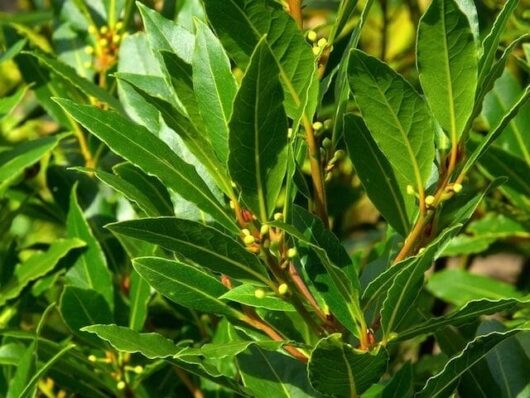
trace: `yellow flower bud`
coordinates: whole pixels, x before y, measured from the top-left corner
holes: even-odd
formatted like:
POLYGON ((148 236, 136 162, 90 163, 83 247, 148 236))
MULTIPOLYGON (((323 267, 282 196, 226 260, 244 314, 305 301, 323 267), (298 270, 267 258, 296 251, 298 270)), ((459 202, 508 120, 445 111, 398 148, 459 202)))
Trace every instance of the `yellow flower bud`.
POLYGON ((273 217, 275 219, 273 220, 279 221, 283 219, 283 214, 281 213, 275 213, 273 217))
POLYGON ((425 199, 425 204, 429 206, 433 205, 435 201, 435 197, 431 195, 428 195, 425 199))
POLYGON ((123 381, 119 381, 116 386, 118 390, 124 390, 126 386, 126 383, 123 381))
POLYGON ((278 293, 283 296, 284 295, 288 292, 288 288, 287 284, 283 283, 279 285, 278 289, 278 293))
POLYGON ((326 43, 328 43, 326 38, 323 38, 319 39, 317 43, 319 47, 323 48, 324 47, 328 44, 326 43))
POLYGON ((138 365, 134 367, 134 372, 137 374, 141 374, 143 371, 143 367, 139 365, 138 365))
POLYGON ((94 355, 90 355, 89 354, 88 359, 91 362, 95 362, 97 361, 97 357, 94 355))
POLYGON ((312 126, 315 131, 317 131, 321 129, 322 129, 323 125, 322 122, 318 121, 314 122, 312 126))
POLYGON ((256 298, 260 299, 264 298, 266 294, 264 290, 262 289, 256 289, 254 293, 256 298))
POLYGON ((307 37, 311 42, 315 42, 317 39, 317 33, 315 31, 311 30, 307 33, 307 37))
POLYGON ((117 30, 119 30, 123 29, 124 25, 122 21, 118 21, 115 26, 116 31, 117 30))
POLYGON ((255 243, 255 238, 251 235, 247 235, 243 238, 243 242, 247 245, 253 245, 251 244, 255 243))
POLYGON ((105 47, 108 46, 108 40, 104 38, 101 38, 98 42, 101 47, 105 47))
POLYGON ((320 54, 321 50, 321 48, 317 46, 313 46, 312 49, 313 54, 316 56, 318 56, 320 54))
POLYGON ((455 183, 453 186, 453 191, 456 193, 458 193, 462 191, 463 187, 460 183, 455 183))
POLYGON ((267 224, 263 224, 260 229, 260 234, 263 235, 267 234, 269 231, 269 226, 267 224))
POLYGON ((415 193, 415 191, 412 185, 407 185, 406 190, 407 194, 410 195, 414 195, 415 193))
POLYGON ((247 229, 242 229, 241 232, 242 232, 244 236, 246 236, 250 235, 250 231, 247 229))
POLYGON ((100 29, 100 33, 104 35, 104 34, 108 33, 109 30, 107 26, 102 26, 100 29))
POLYGON ((288 249, 287 253, 287 257, 291 259, 297 256, 298 253, 296 248, 293 247, 293 248, 288 249))

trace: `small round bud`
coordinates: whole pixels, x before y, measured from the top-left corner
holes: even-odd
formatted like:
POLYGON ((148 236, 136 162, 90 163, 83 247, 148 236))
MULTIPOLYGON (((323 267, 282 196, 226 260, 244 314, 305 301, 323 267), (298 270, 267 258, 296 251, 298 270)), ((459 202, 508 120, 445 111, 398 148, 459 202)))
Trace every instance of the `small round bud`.
POLYGON ((322 142, 322 144, 323 148, 328 149, 331 147, 332 143, 332 142, 327 136, 322 142))
POLYGON ((112 42, 115 44, 119 43, 121 39, 121 36, 117 34, 112 37, 112 42))
POLYGON ((139 365, 138 365, 134 367, 134 372, 137 374, 141 374, 143 371, 143 367, 139 365))
POLYGON ((293 134, 293 130, 292 128, 288 128, 288 138, 291 138, 293 134))
POLYGON ((97 31, 97 30, 96 26, 92 25, 91 24, 88 28, 88 33, 92 35, 94 35, 97 31))
POLYGON ((235 209, 235 205, 233 201, 231 200, 229 203, 229 205, 231 209, 235 209))
POLYGON ((287 257, 291 259, 297 256, 298 253, 296 248, 292 247, 294 248, 289 248, 287 252, 287 257))
POLYGON ((406 190, 407 194, 410 195, 414 195, 415 193, 415 191, 412 185, 407 185, 406 190))
POLYGON ((320 39, 319 39, 317 43, 319 47, 323 48, 324 47, 328 44, 327 40, 326 38, 322 38, 320 39))
POLYGON ((119 30, 123 29, 124 25, 122 21, 118 21, 115 25, 115 29, 118 30, 119 30))
POLYGON ((283 214, 278 212, 279 213, 275 213, 273 217, 275 221, 281 221, 283 218, 283 214))
POLYGON ((311 30, 307 33, 307 37, 311 42, 315 42, 317 39, 317 33, 315 31, 311 30))
POLYGON ((122 380, 123 381, 119 381, 116 386, 118 390, 124 390, 126 386, 126 383, 122 380))
POLYGON ((338 160, 344 159, 345 155, 345 154, 344 150, 340 149, 335 152, 334 157, 337 161, 338 160))
POLYGON ((101 38, 98 42, 101 47, 106 47, 108 44, 108 40, 104 38, 101 38))
POLYGON ((283 296, 284 295, 288 292, 288 288, 287 284, 283 283, 279 285, 278 289, 278 293, 283 296))
POLYGON ((262 235, 266 235, 269 231, 269 226, 267 224, 263 224, 260 228, 260 234, 262 235))
POLYGON ((100 33, 104 35, 108 33, 109 29, 107 26, 102 26, 100 29, 100 33))
POLYGON ((322 122, 318 121, 314 122, 312 126, 315 131, 317 131, 321 129, 322 129, 323 125, 322 122))
POLYGON ((94 355, 90 355, 89 354, 88 359, 91 362, 95 362, 97 361, 97 357, 94 355))
POLYGON ((246 235, 245 237, 244 235, 243 242, 247 245, 253 245, 251 244, 255 243, 255 238, 251 235, 246 235))
POLYGON ((418 255, 420 255, 424 253, 425 252, 425 248, 423 247, 421 247, 418 251, 418 255))
POLYGON ((431 195, 428 195, 425 199, 425 204, 427 204, 429 206, 433 205, 435 201, 435 197, 431 195))
POLYGON ((261 299, 263 299, 264 298, 266 294, 264 290, 262 289, 256 289, 254 293, 256 298, 261 299))
POLYGON ((93 54, 94 52, 94 48, 91 46, 87 46, 84 48, 84 52, 89 55, 93 54))
POLYGON ((231 181, 231 186, 234 188, 238 187, 237 186, 235 182, 233 181, 231 181))
POLYGON ((316 56, 318 56, 319 55, 321 51, 320 47, 316 46, 313 46, 312 49, 313 54, 316 56))
POLYGON ((463 188, 462 184, 458 183, 454 183, 456 184, 453 184, 453 190, 456 194, 457 193, 461 192, 463 188))
POLYGON ((246 236, 250 235, 250 231, 247 229, 242 229, 241 232, 242 232, 244 236, 246 236))

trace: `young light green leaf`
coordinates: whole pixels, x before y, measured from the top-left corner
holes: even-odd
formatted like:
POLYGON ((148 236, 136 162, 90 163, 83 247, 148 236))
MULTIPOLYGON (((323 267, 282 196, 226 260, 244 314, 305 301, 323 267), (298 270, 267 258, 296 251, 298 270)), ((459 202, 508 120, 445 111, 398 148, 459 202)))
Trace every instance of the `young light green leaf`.
MULTIPOLYGON (((388 292, 382 306, 381 313, 381 326, 386 339, 390 333, 398 331, 400 322, 407 313, 422 287, 424 278, 424 274, 431 266, 433 262, 449 242, 461 230, 461 225, 456 225, 441 233, 438 238, 431 243, 417 258, 404 268, 395 276, 388 292)), ((399 266, 397 263, 394 267, 399 266)))
POLYGON ((228 0, 221 2, 217 0, 204 0, 205 8, 209 19, 224 46, 232 57, 241 68, 245 69, 250 62, 251 55, 262 37, 266 35, 269 44, 274 55, 273 61, 278 64, 282 84, 285 94, 285 106, 287 114, 297 121, 304 110, 309 93, 308 89, 316 77, 313 73, 315 66, 314 57, 297 26, 290 16, 283 10, 281 5, 273 1, 265 0, 254 1, 244 0, 228 0))
POLYGON ((379 379, 386 370, 387 362, 387 355, 383 348, 374 353, 370 352, 363 353, 355 351, 350 345, 343 343, 340 334, 333 334, 320 340, 313 350, 308 365, 308 375, 312 386, 318 391, 326 396, 355 398, 360 396, 364 391, 379 379))
POLYGON ((261 284, 270 285, 266 270, 257 257, 249 252, 237 241, 214 228, 194 221, 168 217, 160 217, 125 221, 108 225, 109 229, 115 233, 125 235, 159 245, 164 248, 173 251, 179 255, 215 272, 222 273, 234 278, 261 284))
POLYGON ((420 392, 416 394, 416 398, 435 398, 449 395, 455 387, 455 384, 463 373, 464 373, 486 356, 495 346, 510 337, 520 332, 522 329, 515 329, 505 332, 493 332, 489 334, 480 336, 469 342, 462 352, 449 360, 444 369, 428 380, 425 386, 420 392))
POLYGON ((412 196, 406 195, 405 188, 399 184, 390 164, 375 142, 362 119, 354 114, 347 114, 344 118, 344 136, 350 157, 369 198, 393 228, 402 236, 406 236, 410 228, 415 204, 412 196))
POLYGON ((17 90, 14 94, 0 98, 0 121, 4 119, 20 102, 24 96, 27 90, 27 86, 23 86, 17 90))
POLYGON ((100 338, 110 343, 118 351, 130 353, 139 353, 150 359, 173 357, 185 348, 177 345, 170 340, 157 333, 139 333, 125 327, 114 325, 108 325, 99 324, 85 327, 81 331, 95 334, 100 338))
POLYGON ((138 1, 137 6, 140 12, 147 34, 148 40, 153 50, 165 50, 174 52, 182 59, 188 63, 191 63, 194 50, 194 35, 184 28, 165 18, 155 11, 147 7, 138 1))
POLYGON ((110 309, 114 309, 114 304, 112 276, 107 266, 107 263, 101 247, 99 243, 94 236, 78 202, 77 193, 77 185, 74 185, 70 197, 69 209, 66 224, 69 238, 77 238, 86 242, 86 247, 80 255, 75 263, 66 274, 65 278, 68 284, 86 289, 93 289, 102 295, 108 304, 110 309))
POLYGON ((0 305, 4 304, 9 300, 18 296, 29 283, 43 276, 52 271, 62 257, 63 258, 71 250, 85 246, 84 242, 78 239, 59 239, 50 245, 47 251, 35 254, 16 266, 13 277, 0 288, 0 305))
POLYGON ((185 199, 193 203, 228 228, 237 230, 234 219, 230 217, 197 172, 194 167, 180 159, 166 144, 143 127, 135 124, 117 113, 101 110, 90 106, 78 105, 68 100, 62 99, 57 99, 58 103, 71 115, 100 139, 106 143, 112 150, 139 167, 145 172, 155 176, 185 199))
POLYGON ((377 144, 396 172, 396 176, 402 185, 412 185, 418 192, 422 192, 424 185, 431 173, 434 156, 434 124, 430 113, 423 99, 404 78, 392 70, 389 66, 359 50, 352 50, 349 62, 349 77, 350 85, 368 128, 377 144))
POLYGON ((80 331, 81 328, 98 323, 108 324, 113 322, 113 317, 109 306, 104 297, 94 289, 84 289, 74 286, 66 286, 64 289, 60 299, 59 309, 62 317, 68 327, 75 334, 97 346, 101 346, 101 341, 94 336, 88 334, 80 331))
POLYGON ((196 26, 195 49, 192 61, 193 75, 193 86, 200 112, 204 121, 208 136, 219 159, 226 165, 228 158, 228 143, 229 129, 228 124, 232 110, 234 100, 237 90, 237 85, 231 70, 230 62, 221 44, 205 23, 196 19, 196 26))
POLYGON ((229 306, 218 298, 227 291, 223 284, 217 279, 196 267, 177 262, 155 257, 141 257, 133 260, 133 265, 135 269, 156 291, 178 304, 193 309, 205 312, 209 312, 236 318, 243 316, 237 311, 229 306))
POLYGON ((434 333, 444 327, 449 325, 457 327, 473 321, 483 315, 489 315, 504 311, 511 309, 521 302, 520 300, 511 298, 497 300, 481 299, 470 301, 461 308, 446 315, 429 319, 399 333, 396 341, 403 341, 421 335, 434 333))
POLYGON ((248 349, 250 346, 254 345, 268 351, 275 351, 281 348, 284 343, 285 342, 269 340, 262 340, 258 341, 233 341, 215 344, 215 343, 204 344, 200 349, 201 354, 210 360, 217 359, 232 358, 248 349))
POLYGON ((234 109, 230 122, 229 146, 230 150, 228 164, 231 177, 241 189, 243 200, 255 214, 259 216, 262 221, 266 221, 274 210, 277 198, 280 192, 287 167, 287 119, 282 105, 283 97, 282 90, 278 79, 279 71, 266 41, 262 40, 256 49, 253 55, 235 100, 234 109))
POLYGON ((250 284, 243 284, 230 289, 229 291, 219 298, 258 308, 263 308, 268 310, 294 312, 295 308, 289 303, 283 300, 272 291, 265 291, 264 289, 258 288, 250 284))
POLYGON ((459 6, 455 0, 433 0, 427 11, 421 19, 418 30, 417 49, 418 68, 421 84, 435 117, 454 142, 462 135, 468 119, 473 109, 477 82, 477 49, 467 16, 460 10, 459 6))
POLYGON ((470 273, 464 270, 458 269, 448 269, 436 273, 430 277, 426 286, 427 290, 436 297, 459 306, 461 306, 472 300, 487 299, 497 300, 507 298, 520 298, 521 294, 512 285, 487 277, 470 273))

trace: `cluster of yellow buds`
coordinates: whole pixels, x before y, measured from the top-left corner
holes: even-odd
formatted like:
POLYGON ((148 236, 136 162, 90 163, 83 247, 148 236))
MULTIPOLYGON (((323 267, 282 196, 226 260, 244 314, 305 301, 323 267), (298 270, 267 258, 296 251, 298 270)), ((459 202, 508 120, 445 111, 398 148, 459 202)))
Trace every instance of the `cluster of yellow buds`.
POLYGON ((318 36, 316 32, 312 30, 311 30, 307 32, 307 38, 313 45, 312 51, 315 56, 319 56, 326 47, 328 43, 326 39, 322 38, 318 39, 318 36))
POLYGON ((87 68, 92 68, 98 71, 105 71, 111 68, 116 63, 120 44, 126 36, 128 32, 124 32, 124 26, 123 22, 119 21, 116 24, 107 26, 107 25, 102 26, 98 29, 95 25, 89 25, 88 32, 92 39, 94 45, 90 45, 85 48, 85 52, 89 55, 94 56, 94 62, 87 62, 83 65, 87 68))

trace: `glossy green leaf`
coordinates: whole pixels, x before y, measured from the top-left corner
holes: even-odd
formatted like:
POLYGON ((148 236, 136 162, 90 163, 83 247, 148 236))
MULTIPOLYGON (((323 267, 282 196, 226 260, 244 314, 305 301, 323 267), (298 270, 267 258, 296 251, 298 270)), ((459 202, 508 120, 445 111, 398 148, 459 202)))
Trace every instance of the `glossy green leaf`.
POLYGON ((434 157, 434 127, 432 118, 425 102, 406 80, 381 61, 358 50, 352 50, 349 62, 349 77, 350 85, 365 122, 374 139, 394 170, 398 179, 402 185, 412 185, 418 191, 423 191, 424 184, 430 176, 434 157))
POLYGON ((434 333, 446 326, 460 326, 473 321, 483 315, 489 315, 512 309, 520 302, 518 299, 508 298, 499 300, 479 299, 470 301, 461 308, 455 311, 449 313, 443 316, 431 318, 399 333, 397 337, 397 341, 406 340, 421 335, 434 333))
POLYGON ((6 398, 20 398, 22 393, 27 385, 32 374, 35 373, 36 362, 35 351, 36 342, 32 342, 25 350, 22 356, 19 360, 19 363, 14 374, 9 382, 6 398))
POLYGON ((184 28, 165 18, 155 11, 140 3, 137 3, 147 34, 148 40, 153 50, 167 50, 175 52, 179 57, 188 63, 191 63, 194 50, 194 35, 184 28))
POLYGON ((78 239, 60 239, 53 242, 46 251, 34 254, 26 260, 16 266, 12 278, 0 288, 0 305, 4 304, 9 300, 17 297, 28 284, 52 271, 60 260, 71 250, 85 246, 84 242, 78 239))
POLYGON ((411 221, 415 204, 412 197, 404 194, 404 187, 400 186, 391 165, 379 148, 361 118, 351 113, 344 116, 344 136, 352 162, 367 194, 370 199, 392 227, 403 236, 407 235, 411 225, 411 221))
POLYGON ((155 257, 141 257, 133 260, 133 264, 136 271, 157 291, 172 301, 185 307, 205 312, 210 312, 237 318, 240 318, 240 313, 235 310, 219 299, 227 290, 221 282, 217 279, 196 267, 177 262, 155 257))
POLYGON ((496 300, 507 298, 518 298, 522 296, 512 285, 483 276, 470 273, 464 270, 458 269, 448 269, 436 273, 429 278, 426 288, 435 296, 441 299, 459 306, 463 305, 470 301, 487 298, 496 300))
POLYGON ((0 186, 3 185, 15 176, 23 172, 25 168, 30 166, 36 162, 47 153, 55 148, 59 141, 59 140, 65 136, 60 135, 56 135, 28 141, 16 145, 13 149, 0 152, 0 186))
MULTIPOLYGON (((449 242, 461 230, 461 225, 456 225, 441 233, 439 237, 435 240, 413 261, 394 277, 392 284, 386 295, 381 311, 381 324, 384 335, 388 337, 391 332, 395 332, 399 330, 400 323, 409 310, 422 287, 424 278, 424 274, 431 266, 433 262, 440 254, 449 242)), ((396 267, 401 265, 399 263, 393 266, 396 267)))
POLYGON ((0 98, 0 121, 4 119, 20 102, 23 98, 27 90, 27 87, 20 87, 14 94, 0 98))
POLYGON ((429 379, 424 388, 415 396, 419 398, 434 398, 442 396, 448 396, 455 389, 455 384, 461 375, 482 359, 498 344, 510 337, 521 331, 519 328, 504 332, 494 332, 485 335, 479 336, 469 343, 460 354, 451 358, 442 371, 429 379))
POLYGON ((168 339, 157 333, 139 333, 125 327, 114 325, 105 325, 100 324, 84 327, 82 331, 95 334, 101 339, 107 341, 118 351, 132 353, 139 353, 150 359, 173 357, 185 348, 180 347, 168 339))
POLYGON ((151 291, 149 284, 133 269, 130 274, 131 285, 129 295, 130 314, 129 315, 129 327, 136 332, 142 330, 148 314, 148 307, 151 291))
POLYGON ((435 116, 454 143, 462 135, 468 119, 473 109, 477 80, 477 51, 474 38, 467 18, 455 0, 434 0, 420 21, 418 32, 417 53, 419 75, 422 87, 435 116))
POLYGON ((99 323, 107 324, 113 322, 113 317, 108 304, 103 296, 93 289, 84 289, 73 286, 66 286, 63 291, 60 301, 59 308, 62 317, 69 329, 75 334, 97 346, 101 343, 96 337, 80 331, 83 327, 99 323))
POLYGON ((270 284, 266 270, 257 257, 249 252, 238 242, 231 237, 221 232, 216 229, 194 221, 167 217, 161 217, 126 221, 108 225, 108 228, 115 233, 124 235, 156 244, 215 272, 222 273, 234 278, 262 284, 270 284))
POLYGON ((114 304, 112 276, 108 268, 104 254, 100 244, 95 237, 87 221, 79 204, 77 194, 77 184, 71 192, 69 208, 66 224, 69 238, 77 238, 87 243, 86 247, 77 259, 75 263, 66 274, 65 278, 68 284, 86 289, 93 289, 102 295, 108 304, 110 309, 114 309, 114 304))
POLYGON ((282 105, 283 95, 279 80, 279 71, 275 64, 273 56, 266 41, 262 40, 256 49, 253 55, 235 100, 234 109, 230 122, 229 146, 230 150, 228 165, 231 177, 241 189, 243 200, 255 214, 259 215, 262 221, 266 221, 274 210, 277 198, 281 189, 287 166, 287 119, 282 105))
POLYGON ((112 96, 106 91, 85 78, 78 75, 75 69, 68 65, 56 59, 54 59, 40 52, 30 52, 29 54, 38 59, 41 63, 70 84, 74 86, 86 95, 91 96, 109 105, 118 111, 121 110, 121 105, 117 99, 112 96))
POLYGON ((281 79, 285 93, 284 97, 287 114, 296 121, 300 116, 307 101, 308 89, 311 85, 314 78, 315 61, 311 49, 305 41, 296 24, 277 2, 269 0, 229 0, 221 2, 214 0, 204 0, 205 8, 209 19, 224 46, 230 55, 242 69, 246 69, 250 61, 251 55, 261 38, 266 35, 269 44, 275 60, 279 66, 281 79))
POLYGON ((197 20, 196 25, 195 49, 192 61, 193 75, 193 86, 199 107, 206 129, 208 136, 219 159, 225 164, 228 159, 228 143, 229 129, 228 125, 237 89, 236 81, 231 71, 230 62, 220 42, 210 30, 206 24, 197 20))
POLYGON ((313 350, 308 365, 308 373, 310 382, 315 389, 324 395, 343 398, 352 398, 359 397, 363 392, 380 378, 387 368, 387 353, 382 349, 374 353, 367 353, 359 352, 349 345, 342 342, 340 334, 333 334, 320 340, 313 350))
POLYGON ((269 340, 264 340, 260 341, 232 341, 225 343, 214 344, 210 343, 203 345, 200 349, 201 354, 210 359, 217 359, 232 358, 248 349, 251 346, 257 346, 268 351, 275 351, 281 348, 284 343, 285 342, 269 340))
POLYGON ((414 374, 412 365, 407 361, 401 368, 391 379, 388 384, 386 384, 381 396, 381 398, 408 398, 412 397, 414 392, 413 387, 414 380, 413 379, 414 374))
MULTIPOLYGON (((505 70, 504 74, 497 80, 493 89, 484 99, 483 115, 490 126, 494 126, 498 124, 504 115, 511 107, 521 95, 522 90, 517 80, 509 70, 505 70)), ((513 119, 499 137, 495 143, 512 154, 524 159, 526 163, 530 166, 530 134, 526 133, 530 128, 530 107, 527 103, 513 119)))
POLYGON ((295 308, 291 304, 277 296, 275 292, 271 291, 264 291, 265 295, 264 297, 258 297, 256 294, 257 287, 249 284, 242 284, 231 289, 219 298, 258 308, 263 308, 268 310, 294 312, 295 308))
POLYGON ((200 208, 231 229, 235 229, 235 221, 230 217, 198 174, 194 167, 180 159, 165 143, 144 128, 135 124, 124 117, 113 112, 105 111, 90 106, 78 105, 70 101, 62 99, 57 101, 73 117, 109 146, 114 151, 142 169, 146 173, 157 177, 170 188, 181 195, 185 199, 196 204, 200 208))
POLYGON ((272 397, 285 398, 297 397, 301 398, 320 397, 310 386, 304 364, 282 353, 265 351, 255 346, 250 346, 245 352, 241 353, 237 356, 237 362, 243 383, 250 392, 253 397, 260 398, 268 398, 272 397))

